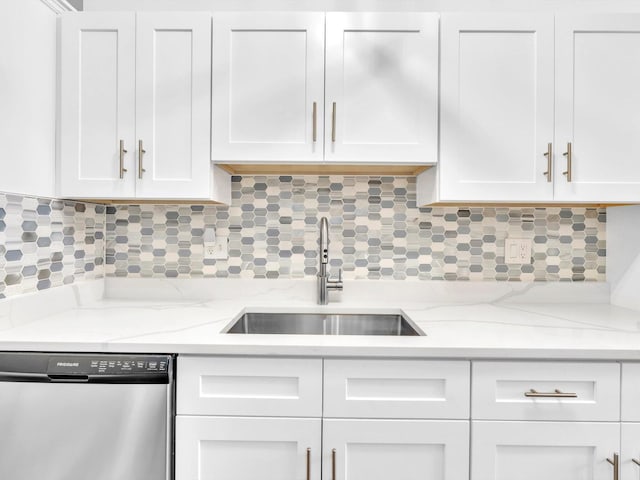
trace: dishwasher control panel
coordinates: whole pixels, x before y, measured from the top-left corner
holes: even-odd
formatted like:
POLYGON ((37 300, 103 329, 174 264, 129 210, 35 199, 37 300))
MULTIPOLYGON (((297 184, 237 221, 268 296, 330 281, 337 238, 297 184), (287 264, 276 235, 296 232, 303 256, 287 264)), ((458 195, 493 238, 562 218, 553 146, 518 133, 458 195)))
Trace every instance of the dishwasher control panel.
POLYGON ((48 362, 47 375, 53 378, 65 377, 69 378, 78 377, 86 377, 90 380, 100 381, 103 377, 120 378, 123 382, 126 378, 143 377, 151 379, 168 375, 170 365, 172 358, 168 356, 162 356, 98 355, 51 355, 48 362))

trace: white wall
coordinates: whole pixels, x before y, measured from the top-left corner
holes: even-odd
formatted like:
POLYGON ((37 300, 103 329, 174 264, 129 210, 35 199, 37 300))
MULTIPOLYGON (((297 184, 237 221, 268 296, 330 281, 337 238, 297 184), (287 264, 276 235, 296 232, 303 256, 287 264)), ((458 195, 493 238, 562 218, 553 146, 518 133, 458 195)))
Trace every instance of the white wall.
POLYGON ((608 207, 607 212, 607 280, 611 286, 611 304, 640 310, 640 205, 620 207, 608 207))
POLYGON ((0 191, 54 197, 56 96, 56 14, 38 0, 0 0, 0 191))
POLYGON ((273 10, 328 11, 390 11, 394 10, 405 11, 484 11, 488 10, 511 11, 560 11, 569 10, 585 12, 592 11, 613 11, 640 12, 640 1, 636 0, 241 0, 84 0, 84 10, 192 10, 215 11, 273 10))

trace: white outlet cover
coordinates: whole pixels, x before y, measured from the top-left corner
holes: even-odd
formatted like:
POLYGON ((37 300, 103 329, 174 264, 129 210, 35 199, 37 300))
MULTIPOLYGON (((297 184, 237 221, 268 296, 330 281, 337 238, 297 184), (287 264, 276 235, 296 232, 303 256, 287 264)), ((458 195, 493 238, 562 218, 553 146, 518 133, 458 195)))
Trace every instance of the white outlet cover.
POLYGON ((204 242, 204 259, 209 259, 224 260, 228 259, 228 237, 217 236, 215 239, 215 242, 204 242))
POLYGON ((518 265, 531 264, 532 248, 532 239, 508 238, 505 241, 505 252, 504 256, 505 260, 505 264, 518 265))

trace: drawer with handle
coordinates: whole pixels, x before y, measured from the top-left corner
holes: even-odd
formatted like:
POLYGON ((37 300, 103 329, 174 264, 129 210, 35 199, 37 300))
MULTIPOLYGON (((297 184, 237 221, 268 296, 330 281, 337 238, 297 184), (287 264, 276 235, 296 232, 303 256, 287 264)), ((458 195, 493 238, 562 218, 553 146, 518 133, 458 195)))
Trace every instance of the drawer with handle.
POLYGON ((472 363, 472 418, 481 420, 620 421, 620 365, 616 363, 535 362, 480 362, 472 363))

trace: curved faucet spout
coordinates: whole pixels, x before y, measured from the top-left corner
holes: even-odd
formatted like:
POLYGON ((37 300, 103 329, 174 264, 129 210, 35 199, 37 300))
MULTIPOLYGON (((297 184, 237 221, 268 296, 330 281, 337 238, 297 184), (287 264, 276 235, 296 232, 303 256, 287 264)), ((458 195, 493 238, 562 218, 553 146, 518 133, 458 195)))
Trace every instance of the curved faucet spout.
POLYGON ((320 221, 320 257, 319 268, 317 277, 318 281, 318 303, 325 306, 328 302, 328 292, 331 290, 336 290, 340 291, 343 289, 343 285, 341 275, 341 269, 338 280, 329 280, 327 273, 327 265, 329 262, 329 227, 327 217, 322 217, 320 221))

